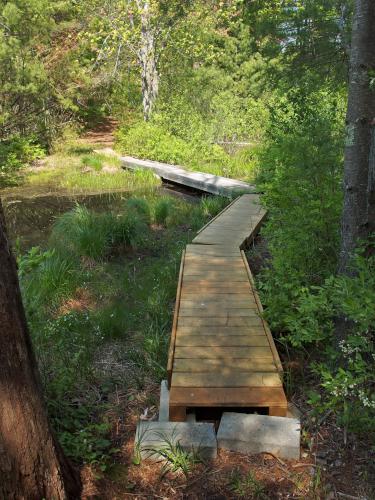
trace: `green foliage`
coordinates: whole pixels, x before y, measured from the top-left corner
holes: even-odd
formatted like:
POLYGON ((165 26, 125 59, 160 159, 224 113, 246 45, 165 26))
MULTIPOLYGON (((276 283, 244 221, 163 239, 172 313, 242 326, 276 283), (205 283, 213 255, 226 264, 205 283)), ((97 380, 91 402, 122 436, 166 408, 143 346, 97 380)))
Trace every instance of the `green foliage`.
POLYGON ((99 155, 95 154, 90 154, 92 155, 87 155, 82 157, 82 164, 88 167, 92 168, 97 171, 100 171, 103 165, 102 163, 102 159, 99 155))
POLYGON ((234 493, 240 498, 250 498, 262 500, 267 500, 269 497, 265 493, 265 487, 256 479, 250 470, 246 475, 241 473, 238 469, 232 471, 230 479, 230 486, 234 493))
POLYGON ((16 183, 18 174, 20 169, 45 155, 45 151, 31 139, 30 139, 15 136, 5 141, 0 141, 0 188, 9 185, 16 183))
POLYGON ((184 164, 186 159, 189 155, 189 150, 188 145, 182 140, 172 135, 162 128, 154 124, 148 123, 141 123, 125 132, 119 131, 117 136, 120 147, 125 153, 139 158, 143 158, 161 161, 174 164, 184 164))
POLYGON ((148 452, 150 455, 161 459, 164 461, 161 471, 162 478, 169 472, 182 472, 187 478, 191 472, 193 465, 197 464, 202 462, 199 449, 190 451, 185 450, 175 435, 168 436, 160 432, 158 437, 164 443, 156 448, 150 448, 150 449, 142 447, 142 435, 138 447, 148 452))
MULTIPOLYGON (((114 451, 109 441, 110 427, 105 415, 112 408, 103 403, 119 377, 124 386, 143 387, 147 380, 162 380, 165 376, 173 304, 182 248, 193 236, 187 229, 193 225, 195 217, 201 226, 226 203, 227 199, 207 200, 193 207, 183 200, 157 196, 152 192, 126 200, 120 207, 119 215, 110 212, 98 213, 79 206, 57 219, 53 227, 47 250, 35 248, 17 258, 23 297, 51 420, 67 455, 77 462, 91 463, 103 469, 114 451), (150 215, 159 204, 168 206, 166 228, 147 229, 150 215), (110 375, 103 375, 98 364, 107 348, 117 360, 111 363, 110 375), (143 237, 148 232, 139 254, 132 255, 123 245, 143 237), (113 366, 122 365, 135 367, 126 377, 114 373, 113 366), (183 224, 183 231, 177 229, 178 224, 183 224)), ((189 457, 180 456, 176 447, 176 457, 171 459, 179 469, 189 465, 189 457)))
POLYGON ((322 396, 312 393, 311 400, 315 409, 322 411, 332 408, 336 413, 340 423, 351 430, 360 433, 372 432, 375 415, 375 394, 373 384, 373 365, 375 353, 373 338, 375 327, 375 320, 373 312, 373 306, 375 299, 375 258, 372 256, 368 258, 358 253, 354 263, 357 273, 354 277, 342 276, 329 276, 321 286, 312 286, 304 290, 298 298, 293 309, 289 309, 286 319, 287 339, 293 345, 298 347, 311 344, 324 345, 324 356, 320 356, 320 362, 313 364, 314 371, 319 375, 324 392, 322 396), (337 350, 334 335, 334 321, 343 317, 350 326, 350 334, 340 342, 337 350))
POLYGON ((145 222, 145 223, 149 224, 151 220, 151 211, 150 206, 148 202, 145 198, 140 198, 132 197, 127 200, 126 206, 127 210, 136 212, 140 218, 142 218, 145 222))
POLYGON ((212 218, 222 211, 228 203, 228 199, 224 197, 216 196, 212 196, 210 197, 206 197, 201 200, 200 204, 203 215, 208 218, 212 218))
POLYGON ((300 90, 280 98, 273 111, 274 118, 268 140, 259 152, 260 172, 257 180, 265 191, 263 202, 269 210, 269 219, 262 233, 267 240, 272 259, 269 266, 262 272, 261 285, 263 299, 267 306, 267 316, 272 326, 281 330, 286 327, 285 316, 306 286, 322 284, 324 278, 336 270, 341 209, 342 141, 344 117, 342 96, 324 89, 311 93, 303 98, 300 90))
POLYGON ((171 211, 173 208, 173 204, 170 198, 164 197, 166 198, 162 198, 155 203, 154 208, 154 221, 158 224, 165 225, 167 221, 168 216, 170 215, 171 211))
POLYGON ((124 214, 117 215, 110 213, 101 214, 89 211, 86 207, 77 205, 76 208, 60 217, 55 224, 52 233, 52 240, 63 254, 67 252, 79 257, 88 257, 94 259, 104 259, 117 245, 129 245, 134 247, 144 238, 147 228, 143 218, 138 215, 134 210, 124 214))
POLYGON ((18 265, 27 309, 29 310, 30 314, 36 314, 40 308, 44 306, 53 311, 61 302, 72 294, 82 279, 82 272, 74 266, 74 264, 70 259, 62 257, 53 248, 44 252, 37 247, 34 247, 27 253, 18 258, 18 265))
POLYGON ((240 178, 252 177, 253 159, 249 151, 232 156, 226 153, 221 146, 209 142, 198 137, 189 142, 175 135, 156 123, 140 123, 129 129, 119 129, 117 136, 119 146, 124 153, 135 157, 159 161, 167 163, 176 164, 195 170, 210 172, 214 174, 240 178))

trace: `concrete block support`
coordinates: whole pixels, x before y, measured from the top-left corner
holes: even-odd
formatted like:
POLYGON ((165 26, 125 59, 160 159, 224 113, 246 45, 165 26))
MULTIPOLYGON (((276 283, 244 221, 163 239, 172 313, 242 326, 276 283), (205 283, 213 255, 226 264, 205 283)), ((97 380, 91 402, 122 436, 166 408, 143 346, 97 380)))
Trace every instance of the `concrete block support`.
POLYGON ((226 412, 222 417, 217 436, 218 443, 218 447, 249 454, 254 453, 269 452, 279 457, 287 459, 300 459, 300 421, 295 418, 234 413, 226 412))
POLYGON ((163 450, 169 450, 178 443, 184 450, 191 452, 196 453, 203 459, 214 459, 217 455, 217 442, 213 423, 169 422, 140 421, 137 427, 135 443, 135 454, 139 455, 143 458, 158 460, 163 456, 163 450))
POLYGON ((161 381, 160 397, 159 416, 159 422, 168 422, 169 420, 169 393, 168 384, 166 380, 161 381))

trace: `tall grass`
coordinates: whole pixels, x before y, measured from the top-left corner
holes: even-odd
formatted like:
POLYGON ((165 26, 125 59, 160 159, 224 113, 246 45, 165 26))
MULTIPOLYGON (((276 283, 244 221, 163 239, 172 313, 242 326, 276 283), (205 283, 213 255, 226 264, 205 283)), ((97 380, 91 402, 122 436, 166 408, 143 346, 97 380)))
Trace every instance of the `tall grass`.
POLYGON ((135 246, 142 240, 147 232, 147 227, 143 218, 134 211, 118 215, 109 212, 100 214, 89 210, 83 206, 78 205, 71 211, 66 213, 59 218, 55 224, 52 233, 51 240, 53 245, 63 254, 69 253, 79 257, 86 257, 98 260, 102 259, 111 252, 114 246, 122 244, 126 245, 135 246))

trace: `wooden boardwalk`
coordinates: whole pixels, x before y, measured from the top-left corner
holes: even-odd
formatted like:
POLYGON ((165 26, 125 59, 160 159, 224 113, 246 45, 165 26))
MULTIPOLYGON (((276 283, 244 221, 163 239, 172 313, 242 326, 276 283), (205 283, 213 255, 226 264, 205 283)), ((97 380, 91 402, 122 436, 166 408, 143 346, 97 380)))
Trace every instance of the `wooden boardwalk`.
POLYGON ((158 176, 167 181, 213 194, 232 197, 239 194, 244 193, 255 192, 255 187, 245 182, 205 173, 188 171, 181 167, 154 161, 137 159, 129 156, 118 157, 126 168, 137 169, 141 168, 151 170, 158 176))
POLYGON ((259 204, 257 195, 246 194, 237 199, 198 233, 192 244, 187 246, 182 258, 174 319, 168 361, 168 378, 170 390, 170 420, 183 422, 188 408, 206 407, 215 408, 267 408, 270 415, 286 416, 287 404, 282 385, 282 366, 270 331, 262 316, 262 309, 245 255, 241 248, 248 240, 253 238, 266 214, 259 204))

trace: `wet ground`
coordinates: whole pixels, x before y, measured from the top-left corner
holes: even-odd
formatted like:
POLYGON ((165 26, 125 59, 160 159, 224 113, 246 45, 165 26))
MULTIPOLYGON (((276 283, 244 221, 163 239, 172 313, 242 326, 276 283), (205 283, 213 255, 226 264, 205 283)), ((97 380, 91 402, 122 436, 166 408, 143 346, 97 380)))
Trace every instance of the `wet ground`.
MULTIPOLYGON (((50 193, 44 194, 37 192, 34 196, 29 192, 25 197, 25 192, 21 190, 18 195, 16 187, 12 193, 8 192, 6 197, 2 200, 10 238, 14 242, 18 239, 21 250, 26 250, 33 246, 42 246, 48 237, 52 224, 58 216, 72 209, 75 205, 79 204, 100 212, 109 211, 119 212, 123 209, 125 200, 132 196, 141 195, 145 192, 130 191, 108 192, 79 195, 73 195, 57 193, 50 193)), ((200 194, 163 184, 157 191, 161 196, 168 195, 181 198, 192 203, 197 203, 200 198, 200 194)))

